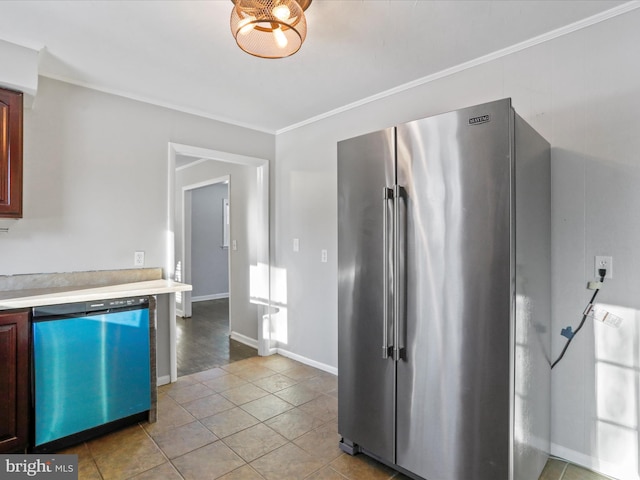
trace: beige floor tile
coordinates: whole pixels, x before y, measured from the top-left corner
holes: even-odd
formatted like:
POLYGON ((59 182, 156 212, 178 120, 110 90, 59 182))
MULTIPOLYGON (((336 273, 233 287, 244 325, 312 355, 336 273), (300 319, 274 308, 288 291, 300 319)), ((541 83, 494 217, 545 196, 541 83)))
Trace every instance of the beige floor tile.
POLYGON ((201 383, 228 375, 230 373, 220 368, 214 368, 196 373, 191 375, 195 380, 201 383))
POLYGON ((271 393, 273 393, 295 385, 298 382, 284 375, 280 374, 276 374, 271 376, 260 379, 253 382, 257 386, 271 393))
POLYGON ((297 408, 295 408, 266 421, 265 424, 288 439, 293 440, 322 425, 323 421, 297 408))
POLYGON ((216 479, 232 471, 245 464, 245 462, 222 442, 218 441, 186 454, 173 460, 173 464, 185 480, 209 480, 216 479))
POLYGON ((334 397, 323 394, 317 398, 306 403, 300 406, 300 409, 323 420, 328 421, 337 418, 338 412, 338 400, 334 397))
POLYGON ((575 465, 569 464, 566 469, 564 475, 562 476, 562 480, 608 480, 608 478, 583 468, 575 465))
POLYGON ((300 381, 306 380, 319 375, 325 372, 316 368, 301 364, 290 369, 280 372, 289 377, 295 380, 300 381))
POLYGON ((250 462, 270 452, 286 443, 286 439, 276 432, 263 424, 258 424, 254 426, 224 438, 223 442, 232 449, 246 461, 250 462))
POLYGON ((264 477, 259 474, 255 469, 249 465, 245 465, 227 474, 220 478, 220 480, 264 480, 264 477))
POLYGON ((247 383, 247 381, 233 374, 227 374, 227 375, 213 379, 203 382, 204 385, 218 393, 243 385, 247 383))
POLYGON ((331 468, 351 480, 387 480, 397 473, 388 467, 362 454, 354 456, 344 454, 340 456, 330 464, 331 468))
POLYGON ((246 366, 246 367, 234 372, 234 374, 248 381, 256 381, 256 380, 274 375, 276 372, 266 367, 254 363, 246 366))
POLYGON ((246 384, 223 392, 220 394, 238 406, 262 397, 268 395, 268 392, 251 384, 246 384))
POLYGON ((201 419, 200 422, 217 436, 223 438, 236 433, 259 423, 259 420, 246 412, 239 407, 235 407, 212 416, 201 419))
POLYGON ((321 393, 306 386, 298 384, 274 393, 279 397, 295 406, 299 406, 312 400, 320 396, 321 393))
POLYGON ((157 388, 159 393, 165 393, 172 390, 176 390, 180 388, 198 383, 198 381, 191 375, 183 376, 178 378, 176 382, 163 385, 157 388))
POLYGON ((221 367, 222 369, 231 373, 235 373, 247 368, 252 365, 257 364, 253 356, 252 358, 245 359, 228 364, 221 367))
POLYGON ((182 480, 182 477, 170 462, 165 463, 146 471, 131 478, 130 480, 182 480))
POLYGON ((560 480, 565 469, 567 465, 567 462, 556 459, 552 459, 550 458, 547 462, 539 479, 540 480, 560 480))
POLYGON ((324 372, 309 379, 303 381, 301 384, 319 392, 326 393, 337 389, 338 385, 337 380, 337 376, 324 372))
POLYGON ((177 402, 177 403, 182 404, 192 401, 196 399, 211 395, 215 392, 199 382, 194 384, 179 388, 168 391, 167 394, 177 402))
POLYGON ((309 476, 306 480, 345 480, 345 477, 338 473, 330 467, 327 466, 309 476))
POLYGON ((165 456, 139 425, 135 426, 104 436, 86 443, 104 480, 126 479, 166 462, 165 456))
POLYGON ((260 364, 275 371, 280 372, 291 369, 298 366, 301 366, 302 364, 292 359, 278 355, 273 355, 266 357, 261 357, 261 361, 260 364))
POLYGON ((325 464, 330 463, 343 453, 339 447, 340 436, 337 433, 334 424, 327 424, 305 434, 294 441, 295 444, 325 464))
POLYGON ((155 441, 168 458, 175 458, 189 452, 214 442, 218 439, 212 432, 196 421, 152 436, 155 441))
POLYGON ((326 394, 334 397, 334 398, 338 398, 338 389, 336 389, 328 392, 326 392, 326 394))
POLYGON ((264 422, 265 421, 271 418, 294 408, 291 404, 273 395, 268 395, 248 403, 242 405, 241 408, 253 416, 264 422))
POLYGON ((339 434, 338 427, 338 419, 337 417, 331 421, 326 423, 325 426, 327 428, 332 428, 334 433, 337 435, 339 434))
POLYGON ((251 465, 262 475, 268 480, 298 480, 303 479, 323 466, 322 462, 316 459, 295 445, 289 443, 252 462, 251 465))
POLYGON ((141 424, 147 432, 152 433, 168 430, 172 428, 193 422, 196 419, 168 395, 158 399, 158 420, 154 423, 149 423, 145 422, 141 424))
POLYGON ((188 412, 196 418, 199 419, 211 416, 234 407, 235 405, 225 398, 218 394, 213 394, 182 405, 188 412))
POLYGON ((87 446, 84 442, 56 453, 61 454, 78 455, 78 476, 79 480, 101 480, 102 478, 87 446))

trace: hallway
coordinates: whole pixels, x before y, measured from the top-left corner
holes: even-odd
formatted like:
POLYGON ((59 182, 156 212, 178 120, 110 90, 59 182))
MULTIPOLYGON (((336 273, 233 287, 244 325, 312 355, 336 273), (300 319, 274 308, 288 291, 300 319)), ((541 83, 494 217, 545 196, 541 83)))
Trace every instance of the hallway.
POLYGON ((176 317, 177 337, 177 359, 178 377, 200 372, 241 360, 252 357, 257 355, 257 350, 234 340, 229 337, 229 298, 196 302, 192 303, 192 318, 176 317))

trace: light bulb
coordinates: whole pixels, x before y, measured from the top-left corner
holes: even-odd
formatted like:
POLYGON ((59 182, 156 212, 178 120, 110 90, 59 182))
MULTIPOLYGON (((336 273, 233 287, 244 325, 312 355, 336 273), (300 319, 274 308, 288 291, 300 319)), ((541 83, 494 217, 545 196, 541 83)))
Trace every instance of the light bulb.
POLYGON ((283 49, 287 47, 288 43, 286 36, 280 27, 275 28, 273 32, 278 47, 283 49))
POLYGON ((253 22, 257 19, 253 16, 248 15, 250 16, 247 16, 239 22, 238 23, 238 33, 242 35, 247 35, 254 29, 255 25, 253 22))
POLYGON ((289 19, 291 14, 290 10, 286 5, 282 4, 273 8, 272 12, 275 17, 282 21, 285 21, 289 19))

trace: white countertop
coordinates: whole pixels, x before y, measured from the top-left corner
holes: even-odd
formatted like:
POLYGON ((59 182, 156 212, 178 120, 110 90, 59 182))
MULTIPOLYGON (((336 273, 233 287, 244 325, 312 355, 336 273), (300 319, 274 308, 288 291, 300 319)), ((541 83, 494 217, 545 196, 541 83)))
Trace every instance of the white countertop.
POLYGON ((159 279, 139 282, 104 286, 74 287, 62 287, 0 292, 0 310, 24 308, 47 305, 51 305, 127 297, 173 293, 192 290, 192 286, 170 280, 159 279))

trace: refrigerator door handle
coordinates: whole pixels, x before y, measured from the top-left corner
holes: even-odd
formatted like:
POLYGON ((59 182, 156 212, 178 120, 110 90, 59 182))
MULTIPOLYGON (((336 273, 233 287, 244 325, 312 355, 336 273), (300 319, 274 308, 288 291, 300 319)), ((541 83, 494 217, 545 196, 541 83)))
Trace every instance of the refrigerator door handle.
POLYGON ((402 306, 401 301, 403 297, 402 293, 401 264, 401 255, 404 251, 401 247, 402 234, 401 215, 400 209, 403 196, 404 188, 396 184, 393 188, 394 203, 393 226, 393 276, 394 280, 393 313, 394 326, 393 345, 393 358, 396 362, 405 357, 404 349, 401 345, 401 337, 400 326, 402 311, 402 306))
POLYGON ((382 353, 382 358, 385 359, 389 358, 392 352, 393 346, 389 344, 388 332, 389 330, 389 270, 388 266, 389 242, 388 225, 389 227, 388 214, 388 206, 389 200, 393 200, 393 196, 394 192, 392 188, 384 187, 383 192, 384 205, 383 220, 383 253, 384 257, 383 264, 383 330, 382 353))

